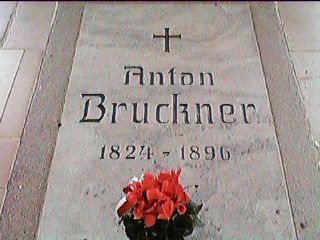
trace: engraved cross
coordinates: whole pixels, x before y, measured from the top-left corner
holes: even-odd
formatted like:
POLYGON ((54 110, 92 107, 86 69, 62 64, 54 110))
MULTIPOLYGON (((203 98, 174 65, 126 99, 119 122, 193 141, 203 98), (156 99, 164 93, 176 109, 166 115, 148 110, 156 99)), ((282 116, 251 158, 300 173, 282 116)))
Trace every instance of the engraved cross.
POLYGON ((164 38, 165 42, 165 52, 170 52, 170 38, 177 38, 181 39, 181 34, 177 35, 170 35, 170 28, 165 28, 165 34, 163 35, 157 35, 153 34, 153 38, 164 38))

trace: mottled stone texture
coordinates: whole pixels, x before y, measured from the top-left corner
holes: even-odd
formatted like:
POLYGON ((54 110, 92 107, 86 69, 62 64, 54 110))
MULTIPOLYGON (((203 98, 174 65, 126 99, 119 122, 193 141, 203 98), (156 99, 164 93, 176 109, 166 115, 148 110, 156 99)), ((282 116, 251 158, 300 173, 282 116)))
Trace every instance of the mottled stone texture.
MULTIPOLYGON (((298 80, 291 61, 287 43, 279 21, 276 5, 272 3, 269 4, 252 6, 252 13, 264 71, 266 76, 266 81, 270 99, 275 125, 283 162, 291 205, 298 239, 309 240, 315 240, 320 239, 320 187, 320 181, 315 148, 312 141, 306 109, 300 92, 298 80)), ((289 46, 296 48, 302 45, 301 37, 292 34, 289 46)), ((306 41, 311 46, 317 42, 314 39, 315 35, 310 35, 306 41)), ((292 10, 297 13, 303 10, 303 15, 305 7, 297 9, 295 5, 292 10)), ((286 21, 287 27, 293 28, 291 21, 286 21)), ((296 16, 295 21, 306 21, 300 17, 296 16)), ((301 25, 296 24, 297 31, 301 25)), ((310 26, 306 30, 310 31, 310 26)), ((309 11, 304 13, 308 15, 309 11)))
POLYGON ((2 44, 6 36, 7 31, 10 25, 10 21, 12 17, 13 13, 14 14, 17 3, 13 1, 11 2, 1 2, 0 5, 0 46, 2 46, 2 44))
POLYGON ((45 56, 43 60, 35 91, 27 117, 22 135, 19 149, 17 153, 16 160, 8 186, 2 213, 0 219, 0 239, 11 240, 23 239, 25 240, 34 239, 36 235, 40 213, 46 189, 47 178, 56 141, 57 132, 65 97, 64 93, 67 87, 70 73, 83 9, 79 4, 60 3, 57 12, 57 17, 54 22, 52 32, 49 38, 45 56))
MULTIPOLYGON (((190 192, 195 201, 204 202, 204 209, 200 215, 206 226, 197 230, 191 239, 296 239, 272 117, 250 11, 247 5, 220 5, 208 4, 202 5, 164 4, 145 5, 109 5, 86 6, 73 66, 56 148, 52 164, 45 201, 38 234, 37 240, 116 239, 125 239, 123 228, 117 225, 114 209, 122 194, 121 189, 131 177, 147 170, 158 171, 163 168, 182 166, 184 170, 182 180, 185 185, 200 184, 199 188, 190 192), (157 124, 153 119, 147 124, 132 124, 130 115, 124 111, 120 113, 117 124, 110 124, 110 102, 131 102, 155 104, 171 102, 171 93, 178 93, 181 103, 188 102, 192 107, 196 102, 213 104, 215 110, 219 104, 228 103, 233 104, 238 114, 240 103, 253 103, 257 108, 250 125, 241 120, 241 114, 236 116, 237 120, 234 124, 223 124, 214 110, 214 124, 157 124), (211 70, 216 78, 214 86, 182 85, 140 86, 136 82, 129 86, 123 86, 125 65, 141 65, 148 71, 166 71, 173 67, 178 71, 198 72, 211 70), (123 148, 130 144, 152 146, 154 153, 151 160, 145 160, 140 157, 134 160, 121 158, 117 160, 99 159, 100 150, 103 145, 109 146, 116 143, 123 148), (180 160, 178 153, 182 145, 188 146, 195 145, 202 147, 209 145, 227 147, 232 155, 229 161, 189 160, 180 160), (80 123, 85 100, 81 98, 82 93, 105 93, 107 112, 105 118, 101 123, 80 123), (165 27, 170 27, 173 34, 182 34, 182 40, 175 39, 171 41, 171 54, 163 52, 163 40, 152 40, 152 34, 162 34, 165 27), (163 157, 161 151, 172 151, 168 157, 163 157)), ((193 117, 195 112, 190 110, 193 117)))
POLYGON ((20 2, 17 7, 16 11, 6 38, 3 45, 4 48, 22 48, 26 50, 40 50, 44 51, 46 47, 48 38, 51 28, 54 17, 54 13, 56 5, 56 2, 20 2))
MULTIPOLYGON (((6 110, 2 116, 1 120, 0 129, 0 138, 20 138, 24 123, 28 110, 39 72, 42 59, 42 53, 38 51, 24 51, 20 64, 19 69, 15 77, 14 83, 11 89, 10 96, 6 104, 6 110)), ((11 50, 3 50, 6 51, 13 51, 11 50)))
POLYGON ((306 115, 310 123, 310 128, 315 141, 320 141, 320 100, 319 96, 320 86, 320 73, 319 69, 320 57, 320 33, 318 25, 320 18, 320 2, 297 2, 293 4, 289 4, 284 2, 278 4, 279 15, 288 47, 294 66, 295 73, 298 79, 303 99, 306 109, 306 115))
POLYGON ((0 50, 0 123, 2 118, 7 102, 9 96, 15 79, 22 56, 23 52, 23 50, 0 50))

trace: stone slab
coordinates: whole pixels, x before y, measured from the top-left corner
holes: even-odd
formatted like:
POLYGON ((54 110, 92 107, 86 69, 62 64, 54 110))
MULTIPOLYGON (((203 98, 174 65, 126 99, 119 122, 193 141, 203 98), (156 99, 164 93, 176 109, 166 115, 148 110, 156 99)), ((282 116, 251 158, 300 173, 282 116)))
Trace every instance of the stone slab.
POLYGON ((5 189, 1 189, 0 187, 0 212, 1 212, 3 204, 3 202, 5 195, 5 189))
MULTIPOLYGON (((98 5, 86 6, 76 52, 55 153, 50 172, 47 191, 38 233, 37 240, 64 239, 125 239, 123 229, 115 223, 114 207, 122 195, 121 190, 132 176, 138 175, 147 170, 158 171, 163 168, 182 166, 184 170, 183 181, 185 185, 200 184, 199 188, 191 194, 196 201, 203 201, 205 210, 200 215, 206 225, 204 229, 197 229, 193 239, 295 239, 294 229, 274 127, 249 8, 245 5, 186 5, 182 4, 170 5, 155 4, 151 5, 98 5), (193 116, 191 124, 183 124, 180 115, 177 124, 158 124, 151 112, 150 122, 146 124, 132 123, 132 116, 127 112, 121 112, 116 124, 111 124, 111 103, 149 102, 151 110, 158 103, 171 103, 173 93, 178 94, 180 103, 188 102, 191 108, 197 102, 214 104, 214 124, 196 124, 193 116), (179 72, 213 71, 215 84, 202 86, 196 83, 190 86, 170 85, 166 82, 163 86, 139 85, 133 75, 133 83, 128 86, 123 84, 125 76, 124 68, 128 65, 142 65, 145 71, 159 71, 166 72, 173 67, 179 72), (125 159, 123 153, 118 160, 100 159, 100 151, 103 146, 119 145, 124 150, 130 144, 151 146, 154 153, 151 160, 143 160, 144 155, 133 160, 125 159), (201 160, 182 160, 179 154, 181 147, 190 145, 223 147, 231 153, 230 160, 205 161, 203 154, 201 160), (105 102, 107 110, 104 120, 99 123, 81 123, 85 100, 80 95, 100 92, 106 96, 105 102), (171 53, 164 52, 163 40, 152 39, 152 34, 162 34, 165 27, 170 27, 172 35, 182 33, 182 39, 171 40, 171 53), (228 103, 235 105, 236 123, 222 124, 217 107, 228 103), (255 104, 256 109, 247 124, 238 109, 241 103, 255 104), (164 158, 163 151, 170 151, 170 155, 164 158)), ((100 114, 98 108, 90 108, 88 114, 93 118, 100 114)), ((165 112, 162 118, 173 122, 171 113, 165 112)))
POLYGON ((6 106, 6 112, 3 114, 0 125, 0 138, 20 138, 22 130, 27 113, 38 76, 43 53, 39 51, 33 51, 29 50, 24 52, 18 72, 16 76, 15 83, 12 88, 12 90, 6 106))
POLYGON ((319 67, 320 61, 320 52, 292 52, 291 54, 294 65, 295 71, 299 79, 303 79, 316 77, 320 77, 320 71, 318 65, 319 67))
POLYGON ((6 188, 10 175, 11 170, 13 165, 16 154, 19 141, 19 139, 0 139, 0 167, 1 165, 0 172, 0 188, 6 188))
POLYGON ((305 105, 306 105, 306 112, 308 119, 310 123, 311 130, 315 140, 320 141, 320 101, 319 97, 320 87, 320 78, 312 78, 308 79, 302 80, 299 81, 301 90, 305 105))
POLYGON ((31 50, 45 50, 54 17, 55 12, 56 4, 55 2, 19 2, 19 3, 8 34, 3 46, 5 48, 21 48, 31 50))
POLYGON ((316 26, 313 24, 319 22, 320 18, 320 2, 297 2, 293 3, 285 2, 278 2, 278 7, 281 20, 283 25, 287 40, 288 44, 290 50, 295 51, 311 51, 320 50, 320 28, 317 24, 316 26))
POLYGON ((4 38, 10 22, 10 19, 14 11, 17 4, 16 2, 1 2, 0 5, 0 43, 2 46, 2 42, 4 38))
POLYGON ((11 91, 20 62, 23 52, 23 50, 0 50, 0 123, 1 125, 1 121, 7 102, 7 101, 11 91))
POLYGON ((276 129, 285 176, 288 189, 289 201, 292 207, 292 212, 295 225, 296 235, 296 239, 311 240, 316 240, 320 239, 320 230, 319 226, 320 218, 320 207, 319 203, 320 195, 320 182, 317 158, 313 140, 311 136, 306 107, 302 98, 298 80, 296 76, 287 43, 284 37, 284 33, 279 21, 276 3, 266 3, 262 5, 256 3, 251 6, 252 15, 263 68, 266 78, 266 82, 276 129))

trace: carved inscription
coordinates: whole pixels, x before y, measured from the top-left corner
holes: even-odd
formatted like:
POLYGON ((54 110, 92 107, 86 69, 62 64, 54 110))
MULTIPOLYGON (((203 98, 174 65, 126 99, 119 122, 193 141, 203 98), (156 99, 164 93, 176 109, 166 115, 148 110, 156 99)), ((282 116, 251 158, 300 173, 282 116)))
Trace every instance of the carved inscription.
POLYGON ((165 52, 170 52, 170 39, 172 38, 176 38, 180 39, 182 38, 181 34, 177 35, 170 35, 170 28, 165 28, 165 34, 163 35, 155 35, 154 33, 153 38, 162 38, 166 41, 164 42, 165 52))
MULTIPOLYGON (((254 116, 257 109, 255 103, 218 103, 210 102, 206 103, 198 102, 192 104, 180 101, 180 93, 172 93, 167 102, 162 102, 157 104, 130 102, 111 102, 105 94, 101 93, 83 93, 84 105, 82 117, 80 122, 102 123, 105 119, 107 109, 111 113, 110 118, 106 120, 111 124, 117 124, 123 113, 128 113, 131 117, 131 122, 135 124, 146 124, 150 123, 163 124, 215 124, 214 119, 218 119, 222 124, 230 124, 238 122, 246 124, 252 124, 255 120, 254 116), (90 114, 90 109, 95 109, 94 113, 90 114), (192 116, 191 112, 195 113, 192 116)), ((185 71, 177 73, 176 68, 171 68, 167 73, 159 72, 150 72, 147 74, 142 66, 124 66, 124 80, 123 85, 128 87, 132 84, 137 84, 142 87, 147 85, 152 86, 167 86, 180 85, 186 87, 192 85, 215 87, 214 74, 210 72, 201 72, 197 74, 185 71)))
MULTIPOLYGON (((94 93, 83 93, 81 96, 83 100, 83 112, 79 123, 112 124, 120 124, 119 119, 130 116, 129 123, 142 125, 151 124, 172 125, 176 124, 199 125, 206 125, 223 124, 227 126, 240 123, 245 125, 257 123, 256 117, 257 107, 255 103, 249 102, 238 103, 196 102, 191 103, 181 100, 181 94, 173 91, 168 96, 168 100, 156 103, 144 102, 131 102, 125 101, 119 102, 115 102, 106 94, 102 92, 94 93)), ((174 66, 165 72, 161 71, 146 71, 145 67, 138 65, 126 65, 122 67, 123 74, 122 87, 128 88, 132 86, 137 86, 143 88, 150 87, 168 87, 178 85, 185 88, 197 86, 209 88, 214 88, 216 84, 213 72, 207 71, 200 72, 178 71, 174 66)), ((173 153, 164 149, 159 153, 165 158, 172 154, 176 154, 175 158, 185 161, 200 160, 231 160, 233 153, 229 147, 209 144, 205 146, 192 145, 188 146, 182 145, 173 153)), ((101 147, 99 158, 102 160, 116 160, 120 159, 133 160, 153 160, 154 152, 153 146, 137 145, 130 145, 122 146, 116 144, 109 146, 105 145, 101 147)))
MULTIPOLYGON (((206 161, 229 160, 231 159, 231 153, 227 146, 218 146, 210 145, 204 146, 192 145, 188 146, 182 145, 176 153, 175 157, 180 159, 184 161, 193 160, 200 160, 202 159, 206 161)), ((153 157, 155 153, 152 146, 138 145, 129 145, 123 146, 117 145, 113 145, 109 146, 105 145, 101 148, 100 156, 100 160, 118 160, 122 158, 129 160, 154 160, 153 157)), ((170 155, 172 153, 167 151, 162 151, 163 156, 164 158, 170 155)))

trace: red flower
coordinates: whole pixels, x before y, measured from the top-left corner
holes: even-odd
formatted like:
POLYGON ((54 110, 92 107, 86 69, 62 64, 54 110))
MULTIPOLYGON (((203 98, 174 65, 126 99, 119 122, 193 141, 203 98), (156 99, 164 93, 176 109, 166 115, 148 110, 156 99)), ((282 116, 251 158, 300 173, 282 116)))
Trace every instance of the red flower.
POLYGON ((187 209, 186 204, 184 203, 179 203, 177 207, 177 210, 180 215, 186 214, 185 213, 187 209))
POLYGON ((149 214, 145 215, 145 226, 148 227, 152 227, 156 222, 156 215, 154 214, 149 214))
POLYGON ((168 200, 164 202, 158 210, 159 211, 159 215, 158 218, 161 219, 166 220, 170 220, 171 217, 174 212, 175 208, 175 206, 172 200, 170 199, 168 199, 168 200))
POLYGON ((158 183, 156 178, 152 175, 154 174, 147 172, 149 173, 144 174, 144 177, 142 183, 142 189, 144 190, 151 189, 156 187, 158 183))
POLYGON ((144 219, 145 225, 147 227, 151 227, 156 223, 156 219, 170 220, 174 213, 176 212, 181 215, 185 214, 187 209, 187 203, 190 199, 189 195, 185 192, 183 186, 179 183, 179 178, 181 174, 181 168, 176 171, 161 171, 157 177, 149 172, 145 173, 142 181, 133 181, 126 186, 123 190, 126 195, 126 201, 121 205, 117 211, 119 217, 129 213, 133 214, 134 219, 144 219))
POLYGON ((151 201, 161 199, 163 198, 163 194, 160 192, 158 188, 154 188, 156 189, 148 189, 146 192, 146 196, 148 201, 151 201))
POLYGON ((141 219, 143 216, 143 212, 145 204, 145 202, 143 201, 138 201, 135 207, 134 212, 134 219, 141 219))

